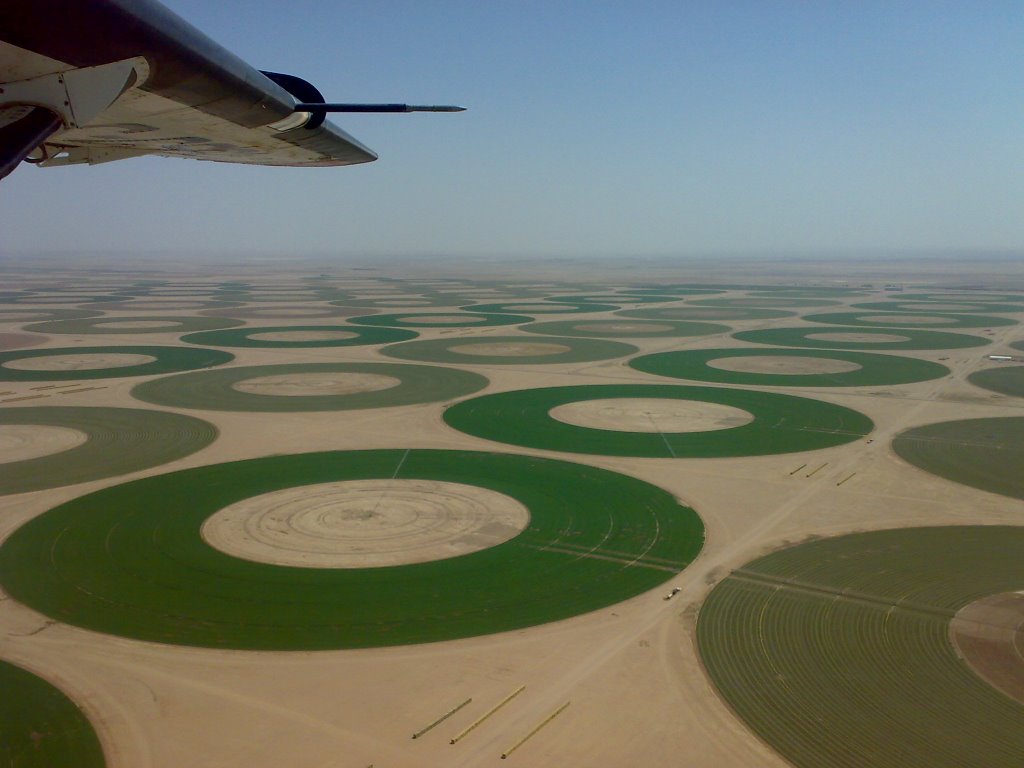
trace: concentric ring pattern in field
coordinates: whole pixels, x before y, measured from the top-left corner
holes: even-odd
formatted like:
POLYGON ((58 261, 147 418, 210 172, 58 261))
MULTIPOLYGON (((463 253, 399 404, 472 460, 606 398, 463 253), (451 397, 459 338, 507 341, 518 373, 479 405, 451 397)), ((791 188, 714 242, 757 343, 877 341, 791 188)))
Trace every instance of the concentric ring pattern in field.
POLYGON ((36 407, 15 407, 0 409, 0 434, 4 427, 57 427, 85 433, 85 442, 59 452, 0 465, 0 494, 19 493, 67 485, 124 474, 167 463, 191 454, 212 443, 219 434, 215 426, 196 418, 180 414, 144 409, 93 407, 40 406, 36 407))
POLYGON ((520 330, 535 334, 592 338, 637 338, 686 337, 728 332, 730 327, 711 323, 676 320, 657 320, 625 319, 618 317, 609 318, 535 322, 521 326, 520 330))
POLYGON ((412 331, 394 328, 343 325, 304 325, 296 326, 251 327, 193 333, 180 338, 183 342, 219 347, 300 348, 361 346, 405 341, 416 338, 418 334, 412 331), (256 338, 260 336, 269 336, 278 338, 256 338))
POLYGON ((805 315, 803 319, 812 322, 835 325, 875 327, 917 327, 921 324, 910 320, 919 317, 927 322, 928 327, 941 328, 984 328, 1014 325, 1018 322, 1008 318, 992 316, 924 311, 914 315, 906 312, 874 312, 870 311, 840 312, 805 315))
POLYGON ((665 385, 637 385, 630 384, 557 387, 506 392, 469 399, 448 408, 443 417, 449 425, 465 433, 490 440, 532 448, 586 454, 667 458, 708 458, 761 455, 805 451, 845 444, 866 436, 873 428, 872 420, 860 413, 845 407, 808 398, 742 389, 665 385), (591 400, 656 399, 702 402, 727 406, 750 413, 754 419, 742 426, 698 432, 629 432, 585 427, 556 420, 549 412, 559 406, 591 400))
POLYGON ((677 306, 671 307, 616 311, 615 316, 656 320, 688 320, 692 321, 713 320, 734 320, 739 321, 750 320, 771 319, 785 317, 793 317, 796 313, 783 310, 736 307, 710 307, 677 306))
POLYGON ((985 369, 971 373, 968 377, 968 381, 972 384, 997 393, 1017 397, 1024 397, 1024 365, 1014 364, 1004 364, 1003 367, 985 369))
POLYGON ((844 387, 906 384, 939 378, 948 374, 949 369, 938 363, 906 357, 852 351, 772 348, 727 348, 675 351, 651 354, 632 359, 629 364, 632 368, 645 372, 679 379, 747 385, 844 387), (856 370, 832 373, 787 373, 784 366, 777 372, 736 371, 715 367, 715 361, 733 361, 741 358, 769 361, 774 358, 786 361, 795 358, 843 362, 859 366, 856 370))
POLYGON ((447 400, 474 393, 487 386, 488 380, 479 374, 447 367, 391 363, 314 363, 236 367, 191 373, 157 379, 135 386, 131 394, 138 399, 165 406, 226 411, 285 412, 343 410, 398 406, 447 400), (348 373, 358 377, 379 377, 395 380, 395 385, 384 388, 333 394, 286 395, 241 391, 234 386, 259 379, 296 377, 299 381, 307 373, 320 378, 334 373, 342 383, 348 373))
POLYGON ((25 326, 25 330, 41 333, 60 334, 127 334, 150 333, 180 333, 205 331, 242 325, 244 321, 228 319, 193 316, 140 315, 142 316, 108 316, 97 318, 48 321, 25 326))
POLYGON ((459 311, 420 313, 413 312, 390 314, 368 315, 349 318, 348 322, 362 325, 419 328, 442 328, 485 327, 522 324, 531 321, 532 317, 514 314, 487 313, 459 311))
POLYGON ((0 381, 58 381, 115 378, 171 373, 220 365, 234 359, 233 355, 224 351, 193 347, 151 346, 96 346, 91 347, 38 348, 0 353, 0 381), (78 359, 111 355, 128 355, 155 358, 151 361, 116 367, 86 367, 55 370, 9 368, 8 363, 33 358, 63 358, 72 362, 78 359))
POLYGON ((468 338, 446 338, 407 342, 382 348, 381 353, 390 357, 416 361, 470 364, 552 364, 586 362, 624 357, 635 353, 637 348, 628 344, 600 339, 584 339, 568 337, 546 337, 541 339, 524 336, 481 336, 468 338))
POLYGON ((0 548, 0 572, 5 590, 15 599, 59 621, 122 636, 173 644, 233 648, 288 650, 365 647, 430 642, 504 631, 566 618, 622 601, 659 585, 686 566, 701 550, 704 529, 697 514, 657 487, 631 477, 592 467, 522 455, 436 450, 375 450, 278 456, 189 469, 106 488, 54 508, 21 527, 0 548), (530 526, 503 544, 462 556, 395 567, 317 569, 264 564, 226 555, 203 542, 199 527, 215 512, 242 499, 304 485, 371 478, 433 480, 477 486, 512 497, 530 510, 530 526))
POLYGON ((97 734, 78 706, 56 687, 40 677, 14 664, 0 661, 0 689, 4 694, 0 699, 0 764, 14 768, 101 768, 106 764, 97 734))
POLYGON ((991 343, 988 339, 966 334, 908 328, 878 328, 839 326, 793 327, 762 329, 737 332, 732 338, 748 342, 769 345, 824 349, 907 350, 950 349, 983 346, 991 343), (857 338, 857 340, 842 339, 835 336, 857 338), (858 340, 864 337, 873 340, 858 340))
POLYGON ((716 586, 700 609, 696 635, 703 664, 722 697, 759 737, 799 768, 905 768, 910 765, 934 768, 1018 768, 1024 751, 1024 707, 988 685, 959 658, 950 640, 950 621, 959 609, 983 597, 1024 589, 1024 527, 966 526, 901 529, 852 534, 792 546, 746 564, 716 586))
POLYGON ((904 460, 923 470, 950 480, 984 490, 1024 500, 1024 417, 993 417, 940 422, 911 428, 897 435, 893 440, 892 449, 904 460))

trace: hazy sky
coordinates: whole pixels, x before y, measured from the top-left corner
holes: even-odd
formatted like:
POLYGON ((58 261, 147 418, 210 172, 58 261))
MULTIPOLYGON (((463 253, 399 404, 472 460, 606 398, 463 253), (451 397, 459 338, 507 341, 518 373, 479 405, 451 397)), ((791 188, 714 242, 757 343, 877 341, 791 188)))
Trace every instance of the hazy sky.
POLYGON ((470 111, 454 115, 340 116, 334 119, 382 158, 365 166, 329 169, 271 169, 156 158, 61 169, 21 168, 0 184, 0 250, 218 251, 495 254, 500 253, 618 254, 950 248, 1015 249, 1024 247, 1024 4, 1014 2, 684 2, 344 2, 334 0, 169 0, 172 9, 257 68, 291 72, 314 82, 329 100, 464 104, 470 111))

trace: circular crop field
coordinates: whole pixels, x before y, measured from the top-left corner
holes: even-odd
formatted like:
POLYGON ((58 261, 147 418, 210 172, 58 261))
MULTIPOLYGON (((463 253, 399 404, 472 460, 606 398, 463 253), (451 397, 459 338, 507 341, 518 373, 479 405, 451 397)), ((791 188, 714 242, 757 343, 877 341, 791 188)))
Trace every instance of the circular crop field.
POLYGON ((386 347, 380 352, 390 357, 416 361, 470 364, 494 364, 505 365, 574 363, 610 359, 631 355, 637 351, 637 347, 619 342, 565 337, 550 337, 540 338, 517 336, 484 336, 468 338, 449 338, 409 342, 386 347))
POLYGON ((554 321, 532 323, 522 326, 520 330, 535 334, 591 338, 634 338, 687 337, 726 332, 732 329, 726 326, 711 323, 676 320, 656 320, 628 319, 616 317, 603 319, 554 321))
POLYGON ((462 310, 468 311, 490 313, 506 313, 553 314, 587 313, 617 310, 619 305, 582 302, 564 302, 558 299, 550 300, 526 300, 519 302, 480 304, 461 307, 462 310))
POLYGON ((272 320, 285 320, 289 319, 310 320, 345 317, 356 314, 357 310, 323 304, 311 304, 288 305, 254 306, 236 308, 210 309, 203 310, 199 313, 204 316, 272 320))
POLYGON ((726 307, 778 308, 803 308, 838 305, 843 302, 827 299, 781 296, 774 293, 772 295, 731 298, 700 299, 689 301, 691 305, 726 307))
POLYGON ((196 333, 180 337, 183 342, 207 346, 228 347, 287 348, 345 347, 397 342, 416 338, 416 332, 401 329, 343 325, 305 325, 295 326, 251 327, 196 333))
POLYGON ((1024 500, 1024 417, 993 417, 942 422, 911 428, 897 435, 892 442, 893 450, 904 460, 925 471, 953 481, 984 490, 1024 500))
POLYGON ((708 458, 763 455, 819 449, 849 443, 866 435, 874 428, 871 419, 851 409, 813 399, 751 390, 667 385, 635 385, 629 384, 558 387, 506 392, 466 400, 445 410, 444 420, 455 429, 485 439, 532 448, 588 454, 666 458, 708 458))
POLYGON ((958 611, 985 597, 1024 590, 1024 527, 967 526, 900 529, 851 534, 792 546, 748 563, 718 584, 701 607, 697 625, 698 648, 706 671, 728 705, 758 736, 798 768, 845 766, 860 768, 904 768, 909 764, 939 768, 1016 768, 1024 751, 1024 706, 990 686, 961 659, 951 641, 951 625, 958 611))
POLYGON ((608 470, 529 456, 443 450, 377 450, 276 456, 189 469, 106 488, 58 506, 21 527, 0 548, 0 572, 5 590, 14 598, 57 620, 102 632, 156 642, 227 648, 301 650, 382 646, 438 641, 510 630, 565 618, 613 604, 659 585, 685 567, 701 550, 704 528, 696 513, 653 485, 608 470), (452 483, 478 487, 512 498, 529 511, 528 527, 510 540, 466 555, 393 567, 319 568, 273 565, 224 554, 202 539, 202 523, 220 510, 252 498, 302 486, 373 479, 452 483))
POLYGON ((415 313, 370 315, 350 318, 349 322, 362 325, 422 328, 453 328, 498 326, 519 324, 531 321, 532 317, 514 314, 484 313, 455 311, 448 313, 415 313))
POLYGON ((283 412, 346 410, 396 406, 447 400, 474 393, 485 387, 489 381, 479 374, 446 367, 390 363, 314 363, 236 367, 191 373, 157 379, 136 386, 131 393, 137 399, 166 406, 226 411, 283 412))
POLYGON ((805 315, 803 319, 810 322, 823 323, 834 325, 880 327, 904 327, 925 325, 938 328, 982 328, 1015 325, 1017 321, 1003 317, 935 312, 930 311, 913 314, 906 312, 879 312, 862 311, 858 312, 842 312, 805 315))
POLYGON ((77 319, 100 316, 102 312, 93 310, 75 309, 63 309, 15 308, 5 307, 0 309, 0 321, 13 322, 30 322, 77 319))
POLYGON ((379 297, 365 296, 344 296, 331 302, 335 305, 368 309, 382 308, 389 309, 413 309, 443 307, 453 307, 462 302, 461 298, 453 296, 433 295, 428 296, 411 294, 379 297))
POLYGON ((99 346, 95 347, 44 348, 0 353, 0 381, 57 381, 113 378, 159 374, 217 366, 234 359, 233 355, 223 351, 190 347, 144 346, 99 346))
POLYGON ((567 303, 578 303, 594 305, 607 304, 619 305, 617 304, 660 303, 681 301, 679 295, 664 295, 642 291, 634 292, 619 292, 603 294, 576 294, 552 296, 548 300, 552 302, 567 303))
POLYGON ((995 303, 991 302, 977 302, 928 300, 912 301, 892 301, 859 303, 851 306, 856 309, 879 310, 893 312, 922 313, 943 312, 965 313, 980 312, 1024 312, 1024 304, 995 303))
POLYGON ((42 333, 59 334, 125 334, 174 332, 178 333, 193 332, 227 328, 244 324, 241 320, 224 319, 203 317, 143 315, 141 316, 109 316, 98 318, 42 322, 25 326, 25 330, 42 333))
POLYGON ((242 306, 242 302, 195 299, 191 300, 186 298, 172 297, 163 298, 142 296, 137 298, 133 298, 96 305, 106 311, 163 311, 221 309, 242 306))
POLYGON ((0 689, 5 693, 0 699, 0 765, 22 768, 101 768, 106 765, 99 739, 92 726, 76 704, 57 688, 45 680, 16 665, 0 660, 0 689))
POLYGON ((1003 367, 986 369, 971 373, 968 377, 969 382, 982 388, 1002 394, 1017 397, 1024 397, 1024 365, 1007 365, 1003 367))
POLYGON ((733 338, 744 341, 768 345, 826 349, 909 350, 950 349, 983 346, 991 343, 988 339, 964 334, 925 330, 916 328, 874 328, 854 326, 788 327, 743 331, 733 334, 733 338))
POLYGON ((0 494, 11 494, 62 486, 124 474, 167 463, 191 454, 212 443, 219 434, 215 426, 190 416, 146 409, 44 406, 0 408, 0 494))
POLYGON ((658 353, 635 358, 630 361, 630 366, 644 372, 681 379, 749 385, 795 386, 866 386, 902 384, 936 379, 949 374, 949 369, 938 363, 911 358, 851 351, 794 349, 734 348, 730 349, 706 349, 658 353))
POLYGON ((8 296, 0 299, 0 303, 11 304, 37 304, 41 305, 84 304, 105 304, 121 300, 124 296, 110 295, 112 296, 96 295, 54 294, 50 295, 38 294, 8 296))
POLYGON ((974 292, 942 292, 940 293, 914 293, 901 295, 899 300, 928 301, 966 301, 982 303, 999 302, 1024 302, 1024 293, 1010 294, 989 294, 974 292))
POLYGON ((625 310, 615 313, 615 316, 657 320, 682 320, 686 321, 717 320, 751 320, 770 319, 795 316, 796 313, 782 310, 749 308, 707 307, 683 306, 679 307, 650 308, 634 310, 625 310))

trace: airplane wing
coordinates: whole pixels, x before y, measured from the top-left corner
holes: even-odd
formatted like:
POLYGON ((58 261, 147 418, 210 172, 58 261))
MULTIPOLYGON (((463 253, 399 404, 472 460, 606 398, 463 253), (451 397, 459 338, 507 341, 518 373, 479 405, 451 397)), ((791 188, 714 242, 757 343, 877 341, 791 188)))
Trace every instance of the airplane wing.
POLYGON ((0 179, 24 160, 44 166, 103 162, 148 154, 225 162, 288 166, 338 166, 374 161, 378 155, 323 118, 328 111, 454 111, 459 108, 394 108, 406 105, 328 105, 314 86, 295 76, 256 70, 154 0, 35 0, 0 3, 0 179))

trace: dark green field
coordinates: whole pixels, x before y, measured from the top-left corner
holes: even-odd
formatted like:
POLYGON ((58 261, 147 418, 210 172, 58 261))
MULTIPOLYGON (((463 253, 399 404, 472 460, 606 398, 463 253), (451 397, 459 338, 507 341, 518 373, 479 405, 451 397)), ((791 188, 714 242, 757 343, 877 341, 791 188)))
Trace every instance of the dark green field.
POLYGON ((730 327, 711 323, 676 320, 639 320, 611 318, 537 322, 524 325, 519 330, 537 334, 591 338, 638 338, 687 337, 728 332, 730 327))
MULTIPOLYGON (((891 328, 892 327, 919 327, 918 323, 908 324, 902 319, 910 314, 906 312, 898 312, 860 311, 858 312, 837 312, 805 315, 803 319, 810 322, 837 325, 891 328)), ((1003 317, 928 311, 921 311, 921 315, 931 318, 939 318, 942 322, 928 323, 929 328, 990 328, 1017 324, 1016 320, 1003 317)))
POLYGON ((381 328, 345 325, 294 325, 292 326, 250 327, 227 330, 217 330, 189 334, 181 337, 181 341, 193 344, 220 347, 286 348, 309 348, 358 346, 405 341, 418 337, 416 332, 395 328, 381 328), (312 340, 306 341, 274 341, 252 338, 257 335, 287 332, 330 332, 339 331, 354 334, 353 338, 312 340))
POLYGON ((874 428, 871 419, 851 409, 808 398, 750 390, 689 386, 628 384, 558 387, 507 392, 468 399, 445 410, 444 419, 451 427, 478 437, 531 448, 589 454, 662 458, 708 458, 761 455, 812 450, 849 443, 866 435, 874 428), (629 432, 587 428, 558 421, 549 415, 550 410, 566 403, 616 398, 658 398, 715 403, 739 408, 755 416, 753 422, 737 427, 699 432, 629 432))
POLYGON ((98 737, 89 722, 77 706, 58 689, 41 678, 15 665, 0 660, 0 764, 7 768, 100 768, 106 764, 98 737))
POLYGON ((690 380, 751 385, 794 386, 864 386, 904 384, 935 379, 947 375, 949 371, 945 366, 933 362, 897 356, 849 351, 834 351, 799 349, 729 348, 692 350, 659 353, 633 358, 629 365, 638 370, 658 375, 690 380), (857 370, 839 373, 805 374, 738 372, 713 367, 708 364, 716 360, 742 357, 800 357, 846 361, 862 366, 857 370))
POLYGON ((1004 364, 1003 366, 974 372, 968 376, 968 381, 973 384, 982 388, 1002 394, 1017 397, 1024 397, 1024 365, 1004 364))
POLYGON ((167 332, 182 333, 206 331, 243 325, 243 321, 234 319, 197 316, 143 315, 141 316, 112 316, 96 318, 55 320, 27 325, 24 329, 39 333, 56 334, 127 334, 162 333, 167 332), (152 322, 164 323, 155 327, 122 327, 122 324, 151 323, 152 322))
POLYGON ((1024 417, 997 417, 942 422, 913 428, 900 433, 893 439, 893 449, 904 460, 930 473, 973 487, 1024 500, 1024 417))
POLYGON ((447 400, 474 393, 487 386, 488 380, 479 374, 446 367, 391 363, 312 363, 306 364, 251 366, 202 371, 151 380, 132 388, 131 395, 140 400, 166 406, 214 410, 260 412, 287 412, 344 410, 386 407, 447 400), (399 385, 385 389, 333 395, 269 395, 239 391, 232 387, 236 383, 264 377, 324 373, 354 373, 392 377, 400 381, 399 385))
POLYGON ((223 351, 192 347, 150 346, 97 346, 93 347, 41 348, 0 353, 0 381, 57 381, 88 380, 152 375, 198 369, 221 365, 234 359, 234 355, 223 351), (123 354, 144 355, 155 358, 154 361, 121 367, 72 370, 24 370, 7 367, 5 364, 13 361, 41 357, 92 355, 90 354, 123 354))
POLYGON ((967 313, 988 312, 1004 313, 1011 312, 1024 312, 1024 304, 961 301, 957 300, 944 301, 933 299, 934 300, 869 302, 850 305, 855 309, 879 310, 891 312, 902 312, 924 314, 932 314, 932 307, 941 312, 967 313), (957 308, 942 310, 937 308, 945 305, 957 308))
POLYGON ((659 585, 689 564, 702 548, 703 526, 696 513, 659 488, 628 476, 586 466, 528 456, 440 450, 380 450, 279 456, 190 469, 115 486, 72 500, 26 523, 0 547, 0 580, 10 596, 54 619, 101 632, 166 643, 231 648, 290 650, 365 647, 430 642, 510 630, 565 618, 614 604, 659 585), (399 567, 320 569, 268 565, 225 555, 202 542, 199 527, 210 514, 242 499, 286 488, 343 480, 398 478, 454 482, 484 487, 520 500, 531 513, 528 529, 508 542, 464 556, 399 567))
POLYGON ((631 345, 609 340, 560 337, 537 338, 521 336, 480 336, 469 338, 449 338, 415 341, 391 345, 380 350, 385 356, 413 361, 487 365, 497 364, 502 365, 550 364, 586 362, 624 357, 635 353, 638 349, 631 345), (550 344, 568 348, 551 354, 541 353, 527 355, 471 352, 464 350, 494 345, 512 345, 550 344))
POLYGON ((686 321, 717 320, 754 320, 793 317, 797 313, 783 310, 736 307, 710 307, 675 306, 659 308, 649 308, 633 310, 624 310, 617 312, 615 316, 656 320, 682 320, 686 321))
POLYGON ((983 682, 958 658, 949 639, 949 622, 957 610, 980 597, 1024 589, 1024 527, 950 527, 889 530, 843 536, 790 547, 747 564, 717 585, 700 609, 696 633, 703 664, 722 697, 755 733, 797 768, 1020 768, 1024 754, 1024 707, 983 682))
POLYGON ((967 348, 987 345, 991 343, 988 339, 965 334, 909 328, 885 328, 838 326, 806 327, 802 326, 744 331, 733 334, 735 339, 760 344, 825 349, 882 350, 921 350, 967 348), (883 338, 877 341, 841 341, 811 338, 827 334, 876 335, 883 338), (884 340, 884 336, 901 336, 907 339, 898 341, 884 340))

